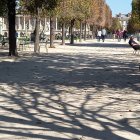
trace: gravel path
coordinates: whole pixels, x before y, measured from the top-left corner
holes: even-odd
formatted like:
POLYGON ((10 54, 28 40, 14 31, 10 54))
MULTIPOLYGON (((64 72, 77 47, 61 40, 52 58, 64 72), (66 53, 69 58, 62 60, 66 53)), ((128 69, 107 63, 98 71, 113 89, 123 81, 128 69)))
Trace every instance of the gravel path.
MULTIPOLYGON (((63 46, 56 44, 56 48, 48 48, 49 54, 44 53, 37 55, 30 54, 27 49, 21 53, 21 57, 17 58, 9 58, 2 54, 5 52, 1 52, 0 67, 1 74, 0 79, 0 140, 140 140, 140 73, 139 69, 140 61, 140 55, 134 55, 132 49, 125 43, 119 43, 108 40, 106 43, 99 43, 95 41, 91 41, 80 43, 77 42, 76 45, 72 46, 67 45, 63 46)), ((42 47, 41 51, 44 51, 42 47)))

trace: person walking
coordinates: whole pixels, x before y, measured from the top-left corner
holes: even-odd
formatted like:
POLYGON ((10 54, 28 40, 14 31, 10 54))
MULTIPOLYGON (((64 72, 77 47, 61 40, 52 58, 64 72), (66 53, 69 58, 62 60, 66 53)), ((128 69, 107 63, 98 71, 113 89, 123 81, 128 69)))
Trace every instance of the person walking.
POLYGON ((102 41, 104 42, 105 40, 106 33, 106 29, 104 27, 101 32, 102 41))
POLYGON ((125 29, 123 32, 123 38, 126 43, 126 41, 127 37, 128 39, 127 31, 125 29))
POLYGON ((120 42, 122 37, 122 33, 120 29, 119 28, 116 32, 116 37, 117 35, 118 42, 120 42))
POLYGON ((100 42, 101 37, 102 33, 101 30, 98 30, 97 32, 98 42, 100 42))
POLYGON ((116 37, 116 32, 114 31, 112 32, 113 38, 114 41, 116 37))

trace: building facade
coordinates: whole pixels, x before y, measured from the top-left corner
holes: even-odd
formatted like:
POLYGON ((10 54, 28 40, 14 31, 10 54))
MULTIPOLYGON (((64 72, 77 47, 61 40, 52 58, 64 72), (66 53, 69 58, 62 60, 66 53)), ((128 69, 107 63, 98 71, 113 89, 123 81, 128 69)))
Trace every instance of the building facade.
MULTIPOLYGON (((34 32, 35 28, 35 18, 31 16, 23 15, 16 15, 16 32, 18 33, 18 37, 20 37, 24 35, 29 35, 34 32)), ((50 34, 50 23, 49 18, 42 18, 40 21, 40 32, 43 31, 46 35, 50 34)), ((0 34, 5 35, 3 36, 8 36, 8 19, 6 18, 0 18, 0 34)), ((57 22, 55 22, 55 30, 57 30, 57 22)))
POLYGON ((128 22, 131 16, 131 13, 125 14, 120 13, 116 15, 116 18, 118 18, 123 29, 123 30, 127 30, 127 28, 128 22))
MULTIPOLYGON (((35 23, 36 19, 33 17, 29 15, 16 15, 16 26, 15 24, 16 31, 18 35, 18 37, 29 36, 30 38, 31 33, 34 33, 35 27, 35 23)), ((40 21, 40 34, 43 30, 43 33, 49 36, 50 34, 50 19, 48 18, 42 18, 40 21)), ((6 36, 4 37, 8 37, 8 33, 9 29, 8 20, 7 18, 0 18, 0 34, 6 36)), ((60 26, 57 20, 57 18, 55 18, 54 26, 55 34, 58 35, 56 34, 60 34, 62 33, 62 29, 61 24, 60 26)), ((93 34, 91 33, 90 32, 90 27, 88 24, 86 27, 87 34, 93 34)), ((66 28, 66 35, 69 35, 69 28, 70 27, 66 28)), ((74 28, 74 31, 77 32, 79 31, 80 33, 79 29, 74 28)), ((83 31, 84 33, 84 29, 83 27, 83 31)))

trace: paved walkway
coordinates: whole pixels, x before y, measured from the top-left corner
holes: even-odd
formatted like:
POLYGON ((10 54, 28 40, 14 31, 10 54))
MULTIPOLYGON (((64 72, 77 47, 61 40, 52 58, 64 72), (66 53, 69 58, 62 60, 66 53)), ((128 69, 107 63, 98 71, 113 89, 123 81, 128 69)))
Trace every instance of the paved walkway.
MULTIPOLYGON (((40 55, 29 54, 28 49, 21 53, 21 57, 16 59, 7 57, 1 53, 0 66, 1 75, 0 78, 0 140, 140 140, 140 70, 139 72, 140 55, 134 55, 132 49, 125 43, 112 42, 108 40, 104 43, 99 43, 93 40, 82 43, 77 42, 75 46, 62 46, 57 43, 55 48, 49 48, 49 54, 43 53, 40 55)), ((43 52, 43 47, 41 51, 43 52)))

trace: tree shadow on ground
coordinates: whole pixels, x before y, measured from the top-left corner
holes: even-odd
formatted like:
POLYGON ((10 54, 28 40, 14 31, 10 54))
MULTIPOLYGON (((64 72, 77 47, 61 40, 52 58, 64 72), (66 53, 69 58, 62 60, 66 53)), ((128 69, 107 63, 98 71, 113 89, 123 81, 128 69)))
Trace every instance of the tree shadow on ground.
MULTIPOLYGON (((131 61, 125 61, 119 60, 114 57, 110 58, 106 57, 99 58, 95 55, 91 60, 91 55, 73 55, 53 54, 45 56, 44 55, 29 57, 30 56, 20 58, 14 62, 6 62, 4 61, 0 63, 0 70, 2 75, 6 75, 0 77, 1 86, 0 91, 1 100, 0 107, 2 111, 0 115, 1 126, 0 131, 1 135, 4 134, 20 137, 41 139, 48 140, 58 140, 95 139, 107 140, 111 138, 111 140, 127 140, 127 136, 122 135, 116 132, 121 131, 138 135, 140 134, 139 130, 133 126, 131 126, 126 118, 121 117, 117 119, 110 117, 114 113, 113 111, 120 113, 122 111, 114 107, 121 104, 125 106, 126 99, 118 98, 114 95, 108 101, 101 104, 100 101, 101 97, 108 93, 101 93, 105 87, 116 90, 130 90, 134 94, 136 92, 140 92, 139 85, 140 74, 136 67, 136 64, 131 61), (97 101, 100 106, 95 106, 97 101)), ((129 118, 137 121, 140 117, 129 118)), ((137 102, 136 98, 133 102, 137 102)), ((130 93, 124 93, 129 95, 130 93)), ((127 100, 128 103, 131 100, 127 100)))
POLYGON ((106 57, 99 58, 95 55, 91 57, 92 56, 84 54, 76 55, 78 54, 72 55, 56 54, 51 54, 46 56, 45 55, 32 57, 27 56, 27 58, 25 57, 17 59, 17 61, 13 62, 8 62, 4 61, 0 63, 1 74, 6 76, 4 76, 0 77, 0 81, 3 83, 15 83, 19 82, 19 79, 21 79, 20 83, 25 83, 27 84, 32 82, 43 85, 44 82, 47 85, 57 84, 60 85, 71 86, 79 88, 92 87, 100 88, 105 86, 103 85, 105 85, 111 88, 115 88, 124 89, 129 87, 132 91, 140 91, 139 88, 139 83, 140 73, 138 68, 138 64, 134 61, 133 64, 131 60, 126 61, 125 59, 123 63, 123 61, 120 54, 119 53, 119 58, 118 60, 116 54, 114 54, 114 57, 110 58, 110 56, 106 57), (5 68, 6 70, 4 71, 1 69, 5 68))
POLYGON ((8 56, 8 52, 0 52, 0 57, 7 56, 8 56))
POLYGON ((77 43, 70 45, 72 44, 66 43, 66 45, 71 46, 84 47, 99 47, 112 48, 116 47, 119 48, 130 48, 130 45, 129 44, 119 43, 118 44, 113 42, 111 43, 112 42, 107 43, 109 42, 96 42, 84 43, 80 42, 82 43, 75 42, 77 43))

